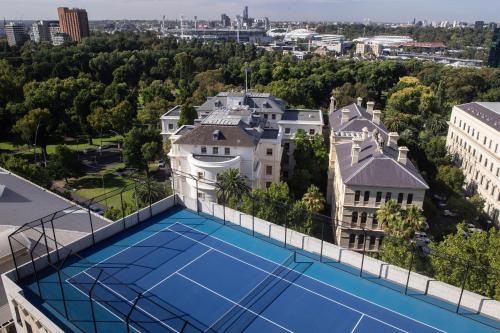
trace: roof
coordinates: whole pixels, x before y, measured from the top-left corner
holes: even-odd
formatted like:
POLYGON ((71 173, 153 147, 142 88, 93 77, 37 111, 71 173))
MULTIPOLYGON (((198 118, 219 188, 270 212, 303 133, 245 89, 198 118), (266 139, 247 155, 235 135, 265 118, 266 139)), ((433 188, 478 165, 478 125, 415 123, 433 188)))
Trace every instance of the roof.
POLYGON ((198 107, 198 112, 208 112, 220 108, 230 108, 236 106, 248 106, 248 108, 253 109, 260 113, 266 112, 269 113, 282 113, 287 104, 284 101, 275 97, 268 93, 242 92, 222 92, 213 97, 209 97, 202 105, 198 107), (235 104, 237 102, 240 104, 235 104))
POLYGON ((381 121, 378 125, 372 122, 372 115, 368 113, 366 109, 360 106, 355 103, 349 105, 335 110, 329 116, 329 125, 332 130, 336 132, 361 132, 362 128, 366 127, 371 133, 376 128, 382 135, 387 135, 388 131, 384 124, 381 121), (349 110, 349 121, 343 125, 341 122, 342 114, 342 110, 349 110))
POLYGON ((279 130, 275 129, 265 129, 263 133, 262 134, 261 138, 264 139, 277 139, 277 138, 279 134, 279 130))
POLYGON ((196 127, 192 130, 179 138, 173 143, 177 144, 200 145, 240 146, 238 147, 252 147, 257 144, 261 134, 260 132, 254 129, 246 129, 241 126, 202 125, 196 127), (213 137, 215 131, 219 131, 219 139, 215 141, 213 137))
POLYGON ((221 162, 230 160, 236 158, 233 156, 229 156, 211 155, 193 155, 193 159, 194 158, 197 160, 205 162, 221 162))
POLYGON ((408 159, 405 166, 397 161, 398 151, 391 147, 384 146, 383 149, 379 149, 379 145, 375 139, 370 137, 366 139, 360 144, 361 148, 358 163, 352 164, 352 141, 336 145, 336 152, 339 165, 341 178, 344 184, 349 185, 377 187, 409 188, 416 189, 428 189, 428 185, 421 176, 418 171, 408 159))
POLYGON ((456 106, 459 108, 497 131, 500 131, 500 102, 474 102, 458 105, 456 106))
POLYGON ((322 118, 321 111, 319 110, 286 110, 284 114, 282 115, 282 119, 280 120, 287 121, 301 121, 322 122, 322 118))

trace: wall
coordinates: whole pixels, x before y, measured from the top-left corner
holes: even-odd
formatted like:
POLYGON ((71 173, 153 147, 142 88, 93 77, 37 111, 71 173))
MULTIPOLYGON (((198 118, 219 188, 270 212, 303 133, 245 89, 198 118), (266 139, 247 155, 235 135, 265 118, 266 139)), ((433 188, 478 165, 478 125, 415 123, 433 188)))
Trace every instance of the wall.
MULTIPOLYGON (((323 242, 323 250, 321 240, 292 230, 286 229, 286 243, 317 255, 322 253, 323 257, 360 269, 363 254, 348 250, 327 242, 323 242)), ((281 226, 251 216, 229 208, 224 210, 222 206, 213 202, 199 201, 198 206, 201 212, 208 214, 221 219, 225 216, 226 220, 250 230, 254 227, 255 232, 282 242, 285 240, 285 228, 281 226)), ((422 293, 456 304, 459 300, 461 289, 420 274, 411 272, 408 287, 422 293)), ((390 282, 405 286, 408 278, 408 270, 384 262, 370 257, 364 256, 363 271, 372 274, 390 282)), ((500 320, 500 302, 492 300, 480 295, 464 290, 461 302, 462 307, 500 320)), ((188 208, 197 211, 196 200, 180 196, 180 201, 188 208)))

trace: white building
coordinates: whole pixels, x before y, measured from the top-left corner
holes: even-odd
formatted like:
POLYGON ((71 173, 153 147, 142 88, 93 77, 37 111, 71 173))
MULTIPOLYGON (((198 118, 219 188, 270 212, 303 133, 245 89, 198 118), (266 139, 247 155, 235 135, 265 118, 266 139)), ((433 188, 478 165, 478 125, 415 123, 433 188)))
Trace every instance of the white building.
POLYGON ((475 102, 454 106, 452 110, 446 144, 448 149, 464 172, 469 193, 479 193, 485 200, 485 211, 496 225, 500 225, 500 144, 500 103, 484 102, 475 102))
POLYGON ((22 46, 23 43, 27 40, 28 40, 28 36, 26 33, 25 27, 23 23, 11 22, 5 25, 5 31, 7 38, 8 45, 12 47, 17 46, 22 46))
POLYGON ((398 147, 397 141, 399 137, 398 133, 389 132, 381 121, 381 110, 374 110, 374 102, 368 102, 366 109, 362 107, 363 98, 358 98, 357 103, 336 109, 336 99, 332 98, 329 117, 330 133, 330 149, 327 192, 327 202, 331 204, 332 216, 337 222, 336 239, 338 245, 356 250, 379 251, 385 232, 375 216, 377 211, 387 200, 394 199, 403 209, 410 205, 422 208, 424 198, 428 185, 407 157, 408 147, 398 147))
POLYGON ((248 179, 249 185, 253 188, 264 188, 281 179, 291 177, 295 163, 293 158, 294 138, 300 128, 310 135, 321 134, 323 123, 323 118, 320 110, 288 110, 284 101, 268 94, 258 93, 229 93, 225 92, 209 98, 203 105, 196 108, 199 117, 193 126, 177 126, 181 107, 176 107, 161 116, 163 140, 171 140, 172 146, 169 154, 172 170, 184 173, 187 177, 176 177, 174 187, 184 195, 201 198, 211 201, 215 200, 215 189, 213 184, 217 179, 217 175, 228 169, 235 168, 248 179))
POLYGON ((34 43, 47 42, 52 43, 52 37, 54 34, 54 29, 57 29, 57 33, 59 30, 59 21, 35 21, 32 25, 31 36, 32 41, 36 42, 34 43))

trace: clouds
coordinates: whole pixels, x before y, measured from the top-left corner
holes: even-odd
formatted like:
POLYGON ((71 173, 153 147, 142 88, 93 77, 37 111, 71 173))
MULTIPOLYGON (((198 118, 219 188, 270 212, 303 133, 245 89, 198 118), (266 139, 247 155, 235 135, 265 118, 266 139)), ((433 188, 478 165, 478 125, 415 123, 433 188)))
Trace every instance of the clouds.
POLYGON ((122 19, 126 18, 147 19, 160 19, 162 14, 171 19, 177 18, 183 13, 187 18, 196 15, 200 18, 218 19, 221 13, 225 13, 233 17, 237 14, 241 14, 243 7, 248 4, 251 17, 260 18, 266 16, 274 20, 304 20, 361 21, 367 17, 374 21, 394 21, 403 22, 411 20, 415 17, 419 19, 438 20, 460 20, 473 21, 477 20, 494 21, 500 20, 495 14, 500 12, 500 1, 496 0, 380 0, 246 0, 242 1, 226 0, 76 0, 0 0, 1 15, 9 19, 51 19, 56 18, 56 7, 62 6, 87 8, 90 19, 122 19))

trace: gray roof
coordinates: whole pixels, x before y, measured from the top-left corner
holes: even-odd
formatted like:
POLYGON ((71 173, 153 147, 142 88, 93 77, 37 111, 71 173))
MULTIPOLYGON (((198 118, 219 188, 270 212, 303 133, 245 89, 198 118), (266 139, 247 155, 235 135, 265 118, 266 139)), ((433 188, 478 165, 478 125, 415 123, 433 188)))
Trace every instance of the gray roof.
POLYGON ((181 107, 179 104, 168 111, 162 116, 164 117, 168 116, 175 117, 180 117, 181 107))
POLYGON ((408 159, 405 166, 397 161, 398 150, 385 146, 381 150, 375 139, 369 138, 360 143, 361 148, 358 163, 352 164, 352 142, 349 142, 336 145, 336 152, 340 170, 342 181, 347 185, 378 187, 408 188, 415 189, 428 189, 428 186, 417 170, 408 159))
POLYGON ((319 110, 292 110, 290 109, 285 111, 285 112, 282 116, 282 120, 287 121, 320 121, 322 120, 321 115, 321 111, 319 110))
POLYGON ((374 124, 372 121, 372 115, 367 112, 365 108, 359 106, 355 103, 346 106, 338 109, 331 113, 329 117, 329 125, 332 130, 336 132, 344 131, 345 132, 361 132, 362 128, 366 127, 371 133, 375 129, 385 136, 388 134, 388 130, 382 122, 378 125, 374 124), (346 124, 341 124, 342 110, 345 109, 349 110, 349 120, 346 124))
POLYGON ((485 124, 491 127, 497 131, 500 131, 500 102, 474 102, 458 105, 457 107, 481 121, 485 124))
POLYGON ((209 155, 193 155, 194 158, 200 161, 207 162, 221 162, 233 159, 236 157, 234 156, 229 156, 209 155))
POLYGON ((261 138, 264 139, 277 139, 279 132, 279 130, 275 129, 265 129, 263 133, 262 134, 261 138))
POLYGON ((241 99, 241 105, 247 106, 251 109, 255 109, 258 113, 282 113, 286 106, 286 102, 267 93, 259 93, 249 92, 245 93, 235 92, 222 92, 213 97, 210 97, 197 109, 201 112, 208 112, 218 108, 230 107, 227 100, 231 98, 241 99))
MULTIPOLYGON (((40 218, 59 210, 63 210, 75 204, 62 198, 51 192, 31 183, 26 180, 0 168, 0 184, 5 185, 6 187, 3 194, 0 198, 0 208, 1 224, 5 225, 20 226, 24 224, 40 218)), ((87 233, 91 233, 87 210, 81 209, 75 213, 68 209, 67 214, 63 217, 54 220, 54 227, 57 229, 87 233)), ((99 216, 93 215, 93 227, 97 229, 109 224, 105 219, 99 216)))
POLYGON ((251 128, 247 129, 242 126, 232 126, 210 125, 205 125, 203 124, 196 127, 176 140, 175 144, 201 145, 224 146, 231 146, 250 147, 255 146, 258 142, 262 133, 255 129, 251 128), (214 140, 213 136, 215 131, 219 131, 218 139, 214 140))

